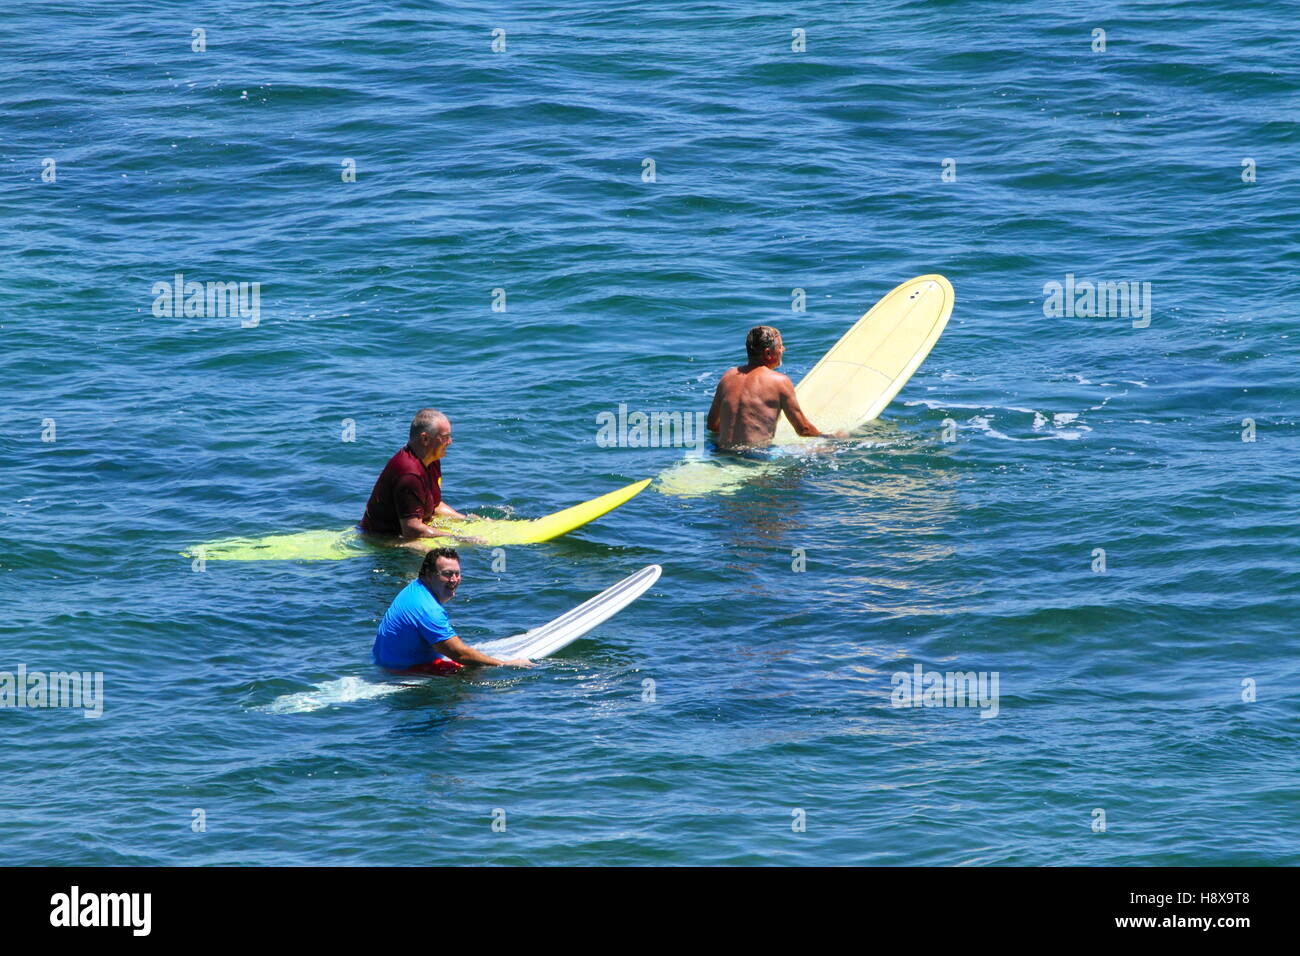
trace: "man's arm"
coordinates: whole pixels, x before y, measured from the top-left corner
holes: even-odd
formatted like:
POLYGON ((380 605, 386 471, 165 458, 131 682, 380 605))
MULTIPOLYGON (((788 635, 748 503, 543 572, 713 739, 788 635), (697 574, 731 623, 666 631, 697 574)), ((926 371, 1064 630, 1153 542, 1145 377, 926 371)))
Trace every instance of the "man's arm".
POLYGON ((419 517, 413 516, 401 519, 401 536, 404 541, 412 540, 423 537, 436 537, 440 534, 425 524, 419 517))
POLYGON ((781 408, 790 424, 798 435, 806 437, 837 437, 828 435, 824 436, 805 416, 799 404, 793 384, 788 377, 782 376, 784 380, 781 386, 781 408))
POLYGON ((475 664, 499 666, 518 666, 531 667, 533 662, 526 658, 519 658, 508 660, 500 660, 480 652, 467 645, 456 635, 435 644, 435 648, 441 653, 462 664, 475 664))
MULTIPOLYGON (((487 543, 482 537, 457 533, 444 529, 434 528, 426 524, 417 517, 402 518, 402 538, 404 546, 410 546, 419 541, 430 538, 440 538, 466 542, 471 544, 480 545, 487 543)), ((424 545, 416 546, 416 550, 427 550, 424 545)))
POLYGON ((434 514, 438 516, 443 517, 461 520, 467 520, 467 516, 457 511, 446 502, 441 500, 434 510, 434 514))
MULTIPOLYGON (((398 483, 394 492, 401 530, 401 536, 404 541, 433 537, 457 537, 446 532, 430 527, 423 519, 423 505, 424 501, 422 489, 412 478, 404 477, 398 483)), ((434 509, 434 515, 462 519, 466 517, 441 501, 434 509)))

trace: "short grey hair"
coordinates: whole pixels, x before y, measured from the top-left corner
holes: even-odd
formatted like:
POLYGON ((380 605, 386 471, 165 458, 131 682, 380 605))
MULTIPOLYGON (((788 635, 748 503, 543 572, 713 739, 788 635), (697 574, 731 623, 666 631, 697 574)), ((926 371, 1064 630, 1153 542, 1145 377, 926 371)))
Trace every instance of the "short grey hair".
POLYGON ((438 410, 431 408, 424 408, 417 412, 410 425, 409 438, 413 440, 421 433, 428 433, 432 435, 436 430, 438 425, 445 422, 449 423, 447 416, 438 410))

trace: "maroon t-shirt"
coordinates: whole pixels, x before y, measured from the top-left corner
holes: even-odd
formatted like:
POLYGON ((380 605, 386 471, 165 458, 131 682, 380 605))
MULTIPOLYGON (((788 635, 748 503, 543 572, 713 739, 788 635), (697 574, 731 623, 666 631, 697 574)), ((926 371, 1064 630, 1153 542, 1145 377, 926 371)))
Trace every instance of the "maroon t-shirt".
POLYGON ((362 531, 376 535, 401 536, 402 520, 411 516, 427 522, 432 518, 435 508, 441 500, 441 464, 438 459, 426 466, 405 446, 390 459, 373 487, 360 527, 362 531))

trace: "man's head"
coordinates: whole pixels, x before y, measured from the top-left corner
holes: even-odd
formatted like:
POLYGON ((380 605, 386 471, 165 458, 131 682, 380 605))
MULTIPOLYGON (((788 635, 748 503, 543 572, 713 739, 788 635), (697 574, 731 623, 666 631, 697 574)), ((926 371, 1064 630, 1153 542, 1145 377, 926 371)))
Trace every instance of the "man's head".
POLYGON ((418 411, 411 423, 409 435, 409 446, 425 465, 442 458, 451 442, 451 423, 445 415, 436 409, 426 408, 418 411))
POLYGON ((419 575, 420 579, 442 604, 450 601, 461 582, 461 572, 459 555, 454 548, 438 548, 427 553, 421 567, 419 575))
POLYGON ((746 341, 746 348, 749 365, 765 365, 771 368, 780 366, 784 349, 780 333, 776 328, 768 326, 756 326, 749 331, 746 341))

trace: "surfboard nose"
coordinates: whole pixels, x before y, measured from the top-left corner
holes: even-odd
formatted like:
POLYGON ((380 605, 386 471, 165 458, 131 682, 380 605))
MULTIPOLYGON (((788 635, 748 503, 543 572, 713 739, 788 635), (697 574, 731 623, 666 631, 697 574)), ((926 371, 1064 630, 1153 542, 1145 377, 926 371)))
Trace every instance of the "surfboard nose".
POLYGON ((941 283, 933 279, 926 279, 923 283, 916 288, 909 296, 909 300, 915 299, 925 293, 943 289, 941 283))

